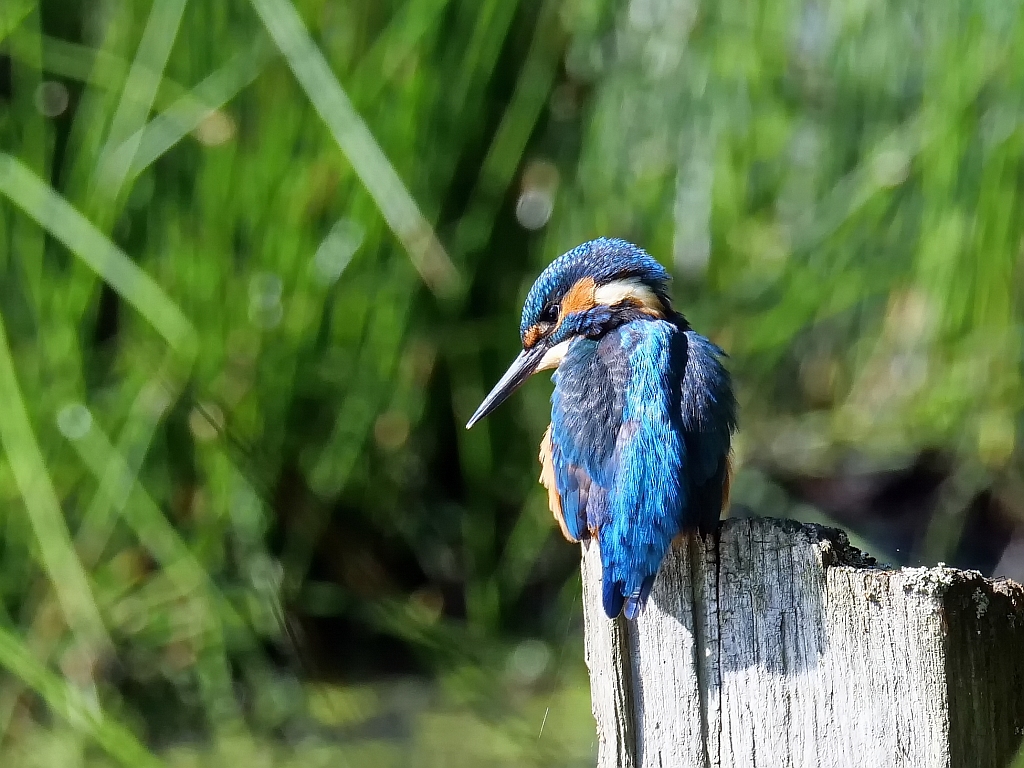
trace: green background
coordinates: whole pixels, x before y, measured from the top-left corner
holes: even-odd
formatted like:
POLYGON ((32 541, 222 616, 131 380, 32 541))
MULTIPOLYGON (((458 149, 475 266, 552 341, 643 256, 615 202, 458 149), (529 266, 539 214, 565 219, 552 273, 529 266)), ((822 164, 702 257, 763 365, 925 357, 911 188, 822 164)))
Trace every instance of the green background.
POLYGON ((693 325, 729 351, 741 406, 734 503, 739 511, 829 522, 831 512, 794 491, 794 480, 890 476, 938 455, 943 479, 934 492, 905 494, 925 517, 909 535, 840 515, 860 544, 890 562, 978 564, 963 544, 977 499, 1000 503, 1002 530, 1014 531, 1020 512, 1022 162, 1024 158, 1024 18, 1019 0, 334 0, 2 0, 0 19, 0 749, 5 766, 230 765, 591 766, 596 751, 582 647, 577 550, 559 539, 537 482, 536 446, 548 421, 550 384, 539 377, 472 432, 461 427, 518 349, 519 307, 534 277, 555 255, 592 236, 622 236, 641 244, 674 272, 676 301, 693 325))

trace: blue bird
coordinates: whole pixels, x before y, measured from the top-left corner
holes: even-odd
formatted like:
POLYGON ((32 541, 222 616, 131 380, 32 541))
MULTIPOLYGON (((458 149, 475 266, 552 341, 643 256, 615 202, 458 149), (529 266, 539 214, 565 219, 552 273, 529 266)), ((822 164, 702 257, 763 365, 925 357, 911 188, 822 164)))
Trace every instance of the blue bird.
POLYGON ((554 368, 551 422, 540 445, 541 483, 547 488, 549 506, 566 539, 573 542, 596 537, 601 554, 604 610, 609 617, 635 618, 646 602, 660 565, 674 539, 689 532, 712 533, 728 501, 731 472, 730 445, 736 426, 736 406, 729 374, 721 362, 725 352, 692 329, 681 314, 673 310, 667 291, 669 276, 665 269, 643 250, 623 240, 602 238, 585 243, 555 259, 534 282, 523 309, 520 331, 523 350, 469 420, 467 429, 490 413, 535 372, 554 368))

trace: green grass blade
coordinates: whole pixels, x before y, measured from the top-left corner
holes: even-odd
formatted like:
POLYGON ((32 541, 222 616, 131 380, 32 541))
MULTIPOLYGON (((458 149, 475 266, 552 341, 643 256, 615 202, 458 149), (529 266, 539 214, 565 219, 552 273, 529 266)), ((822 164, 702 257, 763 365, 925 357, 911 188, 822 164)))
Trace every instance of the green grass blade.
POLYGON ((15 0, 5 3, 0 9, 0 43, 16 28, 29 13, 33 5, 32 0, 15 0))
MULTIPOLYGON (((5 148, 35 173, 45 178, 49 175, 51 159, 49 150, 52 140, 52 127, 36 107, 35 101, 43 80, 39 9, 33 9, 21 22, 10 38, 8 46, 21 52, 20 66, 11 67, 12 108, 9 118, 19 125, 19 137, 5 148)), ((43 276, 44 268, 45 236, 34 226, 16 226, 13 233, 15 239, 12 250, 18 254, 23 263, 23 272, 29 293, 37 304, 41 300, 45 287, 43 276)))
MULTIPOLYGON (((77 417, 90 426, 84 434, 65 432, 83 461, 98 481, 98 486, 76 534, 76 544, 85 563, 90 566, 100 560, 118 517, 124 513, 125 506, 136 487, 136 480, 157 428, 177 393, 170 393, 162 377, 157 377, 144 385, 132 404, 115 448, 100 430, 95 421, 83 405, 71 405, 70 408, 81 409, 81 415, 77 417)), ((143 493, 144 498, 138 498, 133 506, 138 511, 155 507, 157 516, 162 516, 149 497, 143 493)))
POLYGON ((79 541, 109 532, 112 513, 116 513, 135 534, 141 544, 163 568, 164 572, 180 592, 195 599, 199 614, 195 619, 206 626, 205 649, 197 660, 197 676, 209 705, 216 708, 219 716, 213 724, 218 729, 238 722, 240 716, 231 691, 229 662, 226 656, 221 618, 236 627, 243 626, 243 622, 152 497, 138 481, 140 442, 148 443, 152 433, 152 420, 164 411, 170 400, 159 383, 150 382, 137 397, 137 411, 156 411, 140 417, 141 423, 126 428, 117 447, 92 419, 89 431, 71 441, 81 460, 100 482, 101 487, 80 531, 79 541), (91 524, 93 529, 86 531, 86 524, 91 524))
MULTIPOLYGON (((86 45, 42 35, 39 40, 43 56, 43 68, 47 73, 87 83, 91 78, 99 84, 120 82, 123 78, 128 66, 126 61, 105 51, 96 49, 86 45)), ((23 60, 29 55, 23 46, 12 41, 11 54, 15 60, 23 60)))
MULTIPOLYGON (((58 429, 70 440, 100 484, 75 535, 75 547, 85 569, 92 570, 98 563, 108 542, 117 518, 130 497, 140 465, 152 439, 157 424, 172 401, 159 376, 145 384, 131 406, 116 453, 104 436, 97 438, 98 429, 88 410, 76 403, 65 406, 57 418, 58 429), (128 469, 124 454, 133 457, 132 466, 128 469)), ((45 600, 36 610, 29 628, 23 635, 33 656, 44 660, 49 659, 61 641, 64 630, 48 622, 49 600, 45 600)), ((22 692, 20 687, 12 684, 4 687, 0 695, 0 744, 8 730, 22 692)), ((136 504, 151 502, 147 496, 142 500, 132 500, 136 504)), ((193 587, 198 581, 194 579, 189 583, 193 587)))
POLYGON ((333 73, 323 55, 313 42, 294 7, 288 0, 252 0, 253 5, 301 85, 326 124, 395 235, 401 241, 414 265, 428 287, 438 295, 447 295, 456 291, 461 283, 460 276, 430 225, 333 73))
POLYGON ((236 56, 223 67, 202 81, 192 90, 175 101, 162 113, 116 148, 111 156, 115 167, 130 166, 129 177, 134 178, 196 128, 212 113, 224 105, 255 80, 269 59, 269 49, 261 38, 255 45, 236 56))
POLYGON ((196 351, 196 335, 193 326, 161 288, 122 251, 64 199, 16 159, 0 152, 0 191, 79 257, 114 289, 124 299, 138 310, 177 353, 187 361, 191 361, 196 351))
POLYGON ((368 52, 359 62, 351 78, 351 82, 357 84, 352 91, 356 103, 366 103, 380 93, 392 80, 398 76, 418 50, 417 46, 430 35, 440 15, 450 4, 451 0, 412 0, 403 5, 395 14, 385 30, 379 35, 368 52))
POLYGON ((83 641, 94 647, 110 643, 83 569, 74 549, 62 513, 58 498, 44 462, 41 450, 33 432, 26 407, 16 376, 5 327, 0 317, 0 404, 0 439, 13 475, 22 496, 39 549, 42 565, 52 584, 69 625, 83 641))
POLYGON ((472 206, 460 222, 456 234, 454 251, 458 260, 467 253, 485 247, 492 230, 493 223, 508 187, 521 163, 530 136, 535 129, 549 96, 557 74, 560 48, 556 15, 561 3, 549 0, 539 14, 532 43, 525 63, 519 75, 513 96, 503 116, 480 171, 476 186, 471 196, 472 206))
POLYGON ((129 768, 144 768, 163 766, 162 762, 144 747, 128 729, 105 716, 96 703, 73 687, 67 684, 37 661, 14 633, 4 627, 0 627, 0 664, 41 696, 54 713, 61 717, 78 730, 90 736, 115 759, 129 768))
POLYGON ((519 0, 483 0, 475 6, 473 30, 458 54, 459 66, 456 76, 450 86, 448 97, 451 103, 460 107, 468 103, 473 96, 478 95, 489 74, 493 72, 505 39, 518 9, 519 0))
MULTIPOLYGON (((124 79, 129 69, 129 62, 109 51, 44 35, 37 35, 42 54, 42 69, 49 74, 81 82, 99 89, 116 89, 124 79)), ((168 76, 146 71, 147 75, 160 83, 153 105, 158 109, 167 109, 174 100, 186 95, 189 89, 168 76)), ((22 36, 13 36, 9 42, 12 60, 32 62, 33 53, 22 36)))
MULTIPOLYGON (((205 587, 209 577, 153 499, 137 481, 137 461, 130 462, 93 421, 87 433, 71 441, 80 459, 101 484, 95 500, 104 508, 99 512, 90 508, 91 517, 87 514, 82 533, 90 538, 107 531, 111 523, 106 518, 112 514, 120 516, 150 553, 183 588, 190 590, 205 587), (94 530, 84 530, 87 525, 94 530)), ((123 447, 135 447, 148 425, 129 427, 130 434, 122 436, 123 447)))
POLYGON ((107 141, 100 153, 95 179, 99 184, 99 191, 110 199, 117 199, 128 175, 138 140, 132 142, 131 138, 144 124, 152 108, 171 49, 175 40, 187 0, 156 0, 153 6, 112 122, 107 141), (131 150, 120 153, 113 151, 125 141, 130 142, 131 150))

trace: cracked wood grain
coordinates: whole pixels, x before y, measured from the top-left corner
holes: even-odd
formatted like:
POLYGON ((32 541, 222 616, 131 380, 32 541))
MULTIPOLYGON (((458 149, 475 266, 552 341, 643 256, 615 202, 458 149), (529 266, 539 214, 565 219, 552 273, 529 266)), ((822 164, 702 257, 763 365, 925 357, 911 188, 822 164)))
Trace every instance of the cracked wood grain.
POLYGON ((668 554, 645 610, 634 623, 607 620, 601 608, 601 566, 597 546, 584 544, 583 573, 586 649, 599 742, 599 768, 730 768, 734 766, 909 768, 1005 767, 1018 749, 1024 729, 1024 588, 1014 582, 985 580, 979 574, 947 568, 884 569, 850 546, 842 531, 787 521, 749 518, 725 520, 718 538, 693 539, 668 554))

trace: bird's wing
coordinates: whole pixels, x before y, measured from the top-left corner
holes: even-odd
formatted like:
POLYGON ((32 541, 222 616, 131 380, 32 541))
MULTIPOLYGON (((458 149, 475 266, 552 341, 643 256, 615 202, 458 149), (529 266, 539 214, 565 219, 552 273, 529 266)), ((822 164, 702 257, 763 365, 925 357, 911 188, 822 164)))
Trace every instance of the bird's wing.
POLYGON ((677 328, 668 322, 648 321, 624 325, 618 334, 621 353, 628 362, 629 377, 624 388, 623 410, 612 462, 616 476, 608 501, 606 518, 599 533, 603 568, 603 600, 606 613, 612 617, 623 611, 628 618, 634 618, 646 600, 661 562, 678 532, 686 499, 685 470, 688 459, 679 416, 680 378, 675 358, 677 328))
POLYGON ((550 508, 567 539, 577 541, 588 538, 602 524, 607 512, 607 500, 614 476, 614 452, 621 423, 624 383, 628 379, 627 362, 617 344, 609 345, 603 340, 579 339, 574 341, 554 378, 556 384, 552 399, 552 421, 541 445, 542 482, 548 490, 550 508))
POLYGON ((736 428, 736 406, 729 375, 722 362, 723 352, 709 340, 692 331, 687 331, 676 338, 677 349, 672 358, 684 363, 680 404, 687 463, 685 474, 688 486, 688 500, 681 525, 684 530, 695 529, 704 532, 714 530, 722 514, 728 506, 731 477, 730 447, 732 435, 736 428))
POLYGON ((562 451, 552 439, 552 425, 548 426, 541 443, 540 450, 541 473, 540 481, 547 490, 549 508, 559 526, 564 537, 571 542, 577 542, 589 536, 589 531, 586 525, 586 517, 591 481, 589 475, 582 468, 567 461, 562 451))

